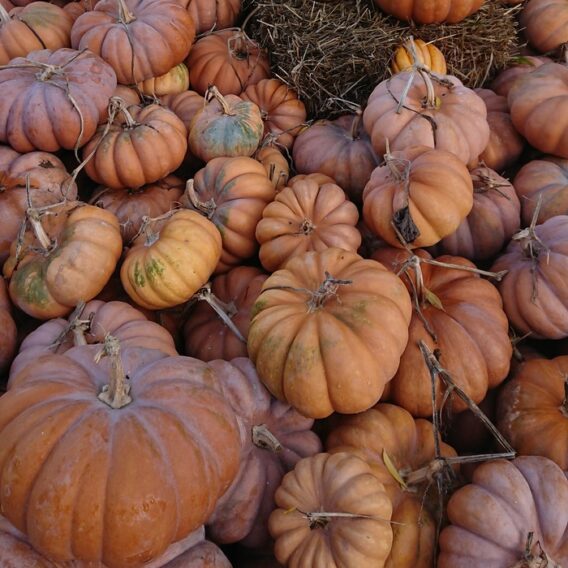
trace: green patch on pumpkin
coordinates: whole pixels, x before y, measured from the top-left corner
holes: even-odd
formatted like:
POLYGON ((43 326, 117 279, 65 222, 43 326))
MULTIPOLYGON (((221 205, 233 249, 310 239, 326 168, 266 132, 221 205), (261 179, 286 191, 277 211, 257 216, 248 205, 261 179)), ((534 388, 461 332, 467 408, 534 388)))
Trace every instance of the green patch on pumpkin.
POLYGON ((151 261, 145 264, 145 270, 148 281, 152 283, 162 276, 165 270, 165 266, 161 262, 156 259, 152 259, 151 261))
POLYGON ((146 280, 143 272, 141 269, 140 264, 138 261, 135 263, 134 270, 134 282, 135 286, 140 287, 144 287, 146 282, 146 280))

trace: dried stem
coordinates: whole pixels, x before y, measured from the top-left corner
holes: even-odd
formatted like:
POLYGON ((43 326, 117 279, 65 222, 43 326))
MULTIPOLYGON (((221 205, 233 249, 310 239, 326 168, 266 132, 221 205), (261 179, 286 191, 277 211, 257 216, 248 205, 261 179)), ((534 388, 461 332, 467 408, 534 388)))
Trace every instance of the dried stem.
POLYGON ((27 208, 26 215, 31 225, 36 238, 46 253, 51 249, 53 244, 51 240, 45 230, 41 222, 41 217, 40 213, 37 209, 31 208, 27 208))
POLYGON ((63 343, 70 332, 73 332, 74 342, 75 346, 87 344, 84 333, 90 329, 91 319, 81 320, 82 314, 86 305, 84 301, 80 301, 68 318, 67 323, 61 332, 48 348, 52 349, 55 353, 63 343))
POLYGON ((195 190, 194 185, 194 179, 189 179, 186 183, 186 192, 188 199, 194 208, 198 211, 204 214, 208 219, 212 218, 216 210, 217 206, 213 198, 205 202, 200 201, 195 190))
POLYGON ((360 138, 359 134, 359 130, 362 118, 362 110, 359 108, 354 114, 351 126, 350 132, 350 136, 352 140, 357 140, 360 138))
POLYGON ((523 558, 513 566, 510 568, 562 568, 560 564, 556 563, 542 548, 539 540, 533 547, 534 535, 532 531, 528 533, 523 558))
POLYGON ((223 114, 231 116, 234 116, 235 114, 231 109, 228 103, 216 86, 213 85, 208 88, 205 94, 205 100, 208 102, 214 99, 219 103, 222 109, 223 114))
POLYGON ((401 523, 373 515, 369 515, 343 512, 330 512, 326 511, 308 512, 300 511, 302 510, 296 508, 289 512, 296 511, 305 517, 309 522, 310 529, 318 529, 325 528, 334 518, 343 519, 367 519, 381 521, 391 524, 403 526, 407 526, 407 523, 401 523))
POLYGON ((98 363, 102 357, 108 356, 111 361, 111 367, 110 380, 109 384, 104 386, 97 398, 114 409, 119 409, 131 403, 130 388, 126 374, 122 365, 122 361, 120 355, 120 343, 114 336, 107 335, 102 349, 95 358, 95 362, 98 363))
POLYGON ((267 424, 261 424, 252 426, 252 440, 254 445, 260 448, 269 450, 275 454, 282 451, 283 447, 277 438, 268 428, 267 424))
POLYGON ((0 27, 10 22, 11 19, 9 14, 7 10, 0 3, 0 27))
POLYGON ((126 25, 137 19, 129 10, 124 0, 117 0, 119 15, 119 22, 126 25))

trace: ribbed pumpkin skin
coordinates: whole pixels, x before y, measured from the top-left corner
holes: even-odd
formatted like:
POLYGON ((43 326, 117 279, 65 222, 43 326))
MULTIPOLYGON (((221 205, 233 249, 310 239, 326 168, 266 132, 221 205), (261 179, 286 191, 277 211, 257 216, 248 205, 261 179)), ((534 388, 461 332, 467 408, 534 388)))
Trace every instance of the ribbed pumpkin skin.
MULTIPOLYGON (((326 451, 331 453, 349 452, 365 460, 371 467, 373 473, 383 484, 393 505, 392 521, 404 524, 395 526, 392 550, 385 566, 389 568, 431 568, 435 552, 434 547, 435 522, 428 506, 429 500, 424 501, 425 484, 404 491, 389 471, 383 460, 385 451, 399 472, 411 472, 426 466, 435 458, 434 436, 431 422, 421 419, 414 419, 406 410, 391 404, 380 403, 365 412, 352 416, 341 416, 332 429, 325 444, 326 451)), ((451 458, 457 454, 450 446, 442 442, 440 446, 441 455, 451 458)))
POLYGON ((92 10, 96 4, 98 0, 79 0, 66 3, 63 8, 66 13, 72 18, 73 22, 81 15, 88 11, 92 10))
POLYGON ((508 94, 508 103, 513 124, 520 134, 534 147, 542 152, 568 159, 568 140, 565 134, 568 126, 568 67, 557 63, 549 63, 542 65, 532 72, 517 79, 508 94))
POLYGON ((381 10, 402 20, 411 21, 417 24, 430 24, 446 22, 452 24, 458 23, 474 13, 482 6, 485 0, 375 0, 375 2, 381 10))
POLYGON ((287 159, 277 147, 270 145, 266 145, 258 148, 254 155, 255 160, 259 161, 263 165, 270 180, 276 191, 282 190, 288 183, 290 172, 290 168, 287 159))
POLYGON ((180 63, 173 67, 167 72, 157 77, 150 78, 138 83, 138 87, 142 93, 151 96, 161 96, 171 94, 178 94, 186 91, 189 87, 189 72, 185 64, 180 63))
POLYGON ((541 159, 534 160, 527 163, 519 170, 514 180, 514 186, 521 200, 522 218, 525 226, 530 225, 539 199, 542 198, 541 205, 537 221, 538 225, 557 215, 568 215, 568 160, 551 156, 545 156, 541 159))
POLYGON ((85 167, 86 174, 96 182, 115 189, 124 188, 135 189, 162 179, 179 167, 183 161, 187 150, 187 130, 181 119, 173 112, 159 105, 153 104, 145 107, 136 105, 128 107, 128 112, 136 124, 132 127, 121 111, 118 115, 106 134, 102 124, 95 135, 83 150, 83 159, 95 152, 85 167))
MULTIPOLYGON (((434 43, 427 43, 420 39, 415 39, 414 43, 419 62, 423 64, 435 73, 442 74, 447 74, 447 68, 445 59, 443 53, 436 47, 434 43)), ((391 65, 391 69, 395 74, 408 69, 413 66, 413 57, 411 51, 403 45, 396 49, 391 65)))
POLYGON ((121 20, 118 0, 100 0, 93 9, 78 17, 72 29, 71 40, 73 47, 79 50, 86 48, 99 55, 114 68, 119 83, 127 85, 163 75, 186 58, 195 37, 195 28, 192 18, 179 2, 171 0, 122 0, 133 17, 133 21, 121 20))
POLYGON ((107 105, 116 85, 116 76, 111 67, 93 53, 85 52, 80 55, 74 50, 63 48, 56 51, 42 50, 31 53, 25 58, 14 58, 6 69, 0 69, 0 142, 8 143, 14 150, 25 153, 35 150, 54 152, 61 148, 70 149, 86 144, 95 133, 98 123, 106 114, 107 105), (42 64, 65 68, 52 76, 45 75, 42 80, 40 72, 42 64), (81 116, 66 93, 67 89, 80 111, 81 116), (39 65, 35 66, 19 67, 30 61, 39 65), (28 111, 22 111, 23 100, 28 111), (33 107, 34 113, 28 112, 33 107))
POLYGON ((0 265, 8 258, 11 244, 16 238, 28 206, 26 186, 26 176, 28 176, 30 198, 33 206, 38 208, 60 202, 65 198, 71 201, 75 200, 77 196, 77 188, 75 183, 71 183, 70 177, 60 159, 54 155, 44 152, 32 152, 25 154, 20 154, 9 147, 0 145, 0 208, 2 215, 0 226, 0 265))
MULTIPOLYGON (((217 389, 218 378, 206 364, 193 359, 178 357, 163 357, 129 372, 132 402, 120 409, 112 409, 96 397, 110 378, 92 360, 92 351, 80 350, 71 358, 59 355, 48 355, 27 366, 11 380, 8 392, 0 401, 0 458, 2 511, 15 527, 26 532, 31 543, 38 552, 58 562, 76 559, 103 563, 110 568, 135 567, 160 555, 171 543, 184 537, 201 525, 236 474, 240 447, 238 428, 233 411, 217 389)), ((128 358, 129 349, 123 349, 122 358, 128 358)))
POLYGON ((9 366, 16 352, 17 334, 17 329, 11 313, 11 306, 5 281, 0 278, 0 373, 3 373, 9 366))
POLYGON ((560 339, 568 336, 568 289, 565 284, 568 278, 568 215, 559 215, 548 220, 544 223, 536 226, 535 233, 547 249, 539 251, 534 263, 530 257, 528 240, 512 241, 504 252, 492 266, 491 271, 509 270, 498 285, 503 300, 504 309, 513 327, 522 334, 531 331, 534 338, 560 339), (533 266, 535 276, 533 281, 533 266), (536 297, 532 300, 533 292, 536 297))
POLYGON ((300 460, 293 471, 286 475, 276 493, 275 499, 278 508, 270 515, 269 529, 275 540, 274 553, 279 562, 291 568, 310 566, 314 568, 383 568, 392 544, 393 531, 389 523, 392 511, 392 506, 385 492, 384 486, 373 476, 369 467, 363 460, 345 453, 336 455, 322 454, 300 460), (359 514, 368 518, 335 517, 328 520, 324 527, 313 526, 304 513, 321 511, 359 514))
POLYGON ((440 539, 441 552, 438 561, 439 568, 469 568, 473 566, 510 567, 523 564, 529 533, 533 533, 531 553, 537 558, 543 550, 551 560, 546 564, 535 561, 534 566, 565 566, 568 562, 568 543, 566 536, 568 529, 568 481, 559 467, 545 457, 518 457, 513 461, 497 460, 479 465, 473 475, 473 482, 458 490, 450 499, 447 510, 451 524, 442 531, 440 539))
POLYGON ((356 203, 360 203, 363 190, 371 175, 374 168, 378 166, 382 159, 375 154, 369 138, 363 127, 360 116, 354 115, 344 115, 332 121, 326 120, 318 120, 299 134, 294 143, 293 150, 293 160, 297 172, 301 174, 321 173, 329 176, 349 195, 350 199, 356 203))
MULTIPOLYGON (((493 284, 473 273, 451 268, 429 265, 421 263, 424 287, 437 297, 443 309, 428 301, 427 296, 418 299, 422 317, 414 310, 410 326, 408 344, 402 356, 397 373, 389 385, 389 398, 417 417, 429 418, 432 414, 432 381, 419 346, 419 341, 423 341, 431 351, 440 350, 439 360, 443 368, 449 372, 456 384, 477 403, 482 401, 488 389, 496 387, 504 380, 509 372, 512 348, 508 333, 509 325, 498 290, 493 284), (424 320, 435 334, 436 342, 429 333, 424 320)), ((407 253, 390 248, 377 249, 372 257, 397 272, 408 257, 407 253)), ((441 256, 438 261, 473 268, 473 263, 461 257, 441 256)), ((468 407, 456 396, 452 396, 447 403, 455 412, 463 411, 468 407)), ((442 381, 436 379, 437 409, 441 404, 445 390, 442 381)), ((430 256, 423 251, 418 251, 419 256, 430 256)))
POLYGON ((536 48, 539 52, 544 53, 552 51, 568 41, 568 6, 564 0, 530 0, 523 9, 520 18, 520 22, 524 29, 524 33, 530 44, 536 48))
POLYGON ((490 86, 490 87, 496 94, 507 97, 510 90, 517 78, 531 72, 543 64, 548 62, 552 62, 552 59, 542 56, 535 56, 523 55, 513 61, 511 65, 499 73, 490 86))
POLYGON ((540 358, 530 360, 521 365, 500 392, 497 413, 499 431, 508 439, 515 450, 521 455, 537 455, 549 458, 568 474, 568 404, 565 387, 568 375, 568 356, 561 356, 551 360, 540 358))
MULTIPOLYGON (((395 215, 406 207, 414 225, 418 230, 418 235, 413 241, 406 235, 406 239, 411 247, 431 246, 455 231, 471 211, 473 204, 473 183, 467 168, 454 154, 440 150, 434 150, 424 146, 414 146, 402 151, 392 153, 386 164, 378 167, 373 171, 363 193, 363 218, 366 224, 375 234, 393 247, 402 247, 395 231, 391 224, 395 215)), ((406 232, 399 226, 400 231, 404 237, 406 232)))
MULTIPOLYGON (((247 346, 228 327, 220 318, 210 305, 202 300, 193 310, 184 327, 184 334, 185 354, 207 362, 216 359, 230 360, 239 357, 247 357, 247 346)), ((232 308, 230 318, 245 339, 248 335, 251 309, 259 294, 262 286, 268 276, 258 269, 250 266, 238 266, 223 274, 219 275, 212 279, 211 290, 215 297, 232 308)))
POLYGON ((356 227, 359 216, 356 206, 348 200, 342 189, 334 184, 318 185, 315 181, 307 180, 294 183, 292 187, 287 187, 278 193, 274 201, 268 204, 263 212, 263 217, 256 227, 256 238, 260 245, 259 258, 264 268, 270 273, 285 266, 289 259, 309 251, 321 251, 333 247, 356 252, 361 243, 361 236, 356 227))
POLYGON ((11 255, 4 265, 4 276, 10 279, 9 290, 12 301, 26 313, 38 319, 50 319, 68 314, 82 300, 87 301, 92 299, 102 290, 114 271, 122 251, 122 241, 117 218, 111 213, 89 205, 79 205, 70 203, 58 211, 59 218, 55 220, 53 228, 46 233, 57 243, 46 255, 29 228, 25 236, 22 253, 18 262, 17 241, 12 244, 11 255))
POLYGON ((209 0, 180 0, 185 5, 189 4, 187 8, 196 26, 196 33, 200 34, 214 29, 219 30, 233 26, 236 22, 241 10, 241 0, 216 0, 214 3, 209 0))
POLYGON ((306 417, 323 418, 335 411, 342 413, 362 412, 375 404, 398 367, 400 355, 406 346, 411 310, 410 298, 401 280, 378 263, 363 259, 354 253, 330 247, 322 252, 309 252, 291 259, 286 266, 269 277, 253 309, 248 339, 249 356, 256 366, 260 378, 275 397, 290 404, 306 417), (341 285, 323 301, 317 300, 308 292, 321 290, 327 272, 336 279, 353 281, 349 284, 341 285))
POLYGON ((487 121, 487 109, 482 99, 455 77, 445 74, 444 79, 453 84, 452 89, 433 81, 434 93, 437 99, 435 108, 423 107, 427 91, 425 83, 420 75, 415 75, 405 100, 404 107, 398 112, 398 104, 403 94, 410 77, 410 72, 401 72, 382 82, 371 93, 363 115, 365 129, 369 135, 375 152, 380 156, 384 155, 386 150, 386 139, 390 140, 390 151, 403 150, 411 146, 423 145, 453 153, 465 164, 472 167, 477 165, 479 155, 483 152, 489 142, 490 130, 487 121))
POLYGON ((168 108, 174 112, 184 123, 189 134, 191 122, 196 114, 205 106, 205 98, 194 91, 187 90, 182 93, 171 95, 165 95, 160 98, 161 102, 168 108))
POLYGON ((301 458, 313 455, 321 451, 321 443, 317 435, 311 431, 313 420, 304 417, 288 405, 273 399, 261 383, 251 361, 243 357, 229 361, 214 361, 210 364, 223 379, 221 385, 226 399, 231 403, 242 425, 243 446, 239 472, 228 490, 218 502, 214 514, 208 521, 208 533, 212 539, 219 543, 239 542, 247 547, 258 548, 269 543, 268 517, 275 507, 274 494, 280 484, 285 473, 291 470, 301 458), (274 436, 278 445, 269 446, 265 440, 256 436, 259 426, 274 436))
POLYGON ((186 63, 190 71, 190 82, 191 88, 203 96, 211 84, 215 85, 223 95, 240 95, 248 85, 252 85, 263 79, 270 77, 270 68, 268 56, 259 46, 239 30, 230 29, 215 31, 199 39, 192 48, 186 63))
POLYGON ((146 237, 141 235, 127 253, 121 268, 120 276, 124 289, 135 303, 145 308, 153 310, 176 306, 190 299, 197 290, 206 283, 218 262, 221 252, 221 235, 212 223, 194 211, 180 210, 154 228, 158 234, 155 242, 147 244, 146 237))
POLYGON ((29 52, 45 49, 55 50, 61 48, 70 47, 70 34, 73 21, 71 17, 60 7, 44 2, 33 2, 32 5, 12 10, 7 20, 0 19, 0 65, 5 65, 12 59, 16 57, 25 57, 29 52))

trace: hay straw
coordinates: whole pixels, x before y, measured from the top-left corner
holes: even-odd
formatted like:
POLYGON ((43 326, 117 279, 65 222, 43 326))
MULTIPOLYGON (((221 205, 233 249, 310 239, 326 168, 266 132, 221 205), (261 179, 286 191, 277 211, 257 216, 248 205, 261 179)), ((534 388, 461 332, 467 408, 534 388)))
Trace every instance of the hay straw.
POLYGON ((469 87, 478 87, 490 80, 519 52, 516 15, 520 7, 503 6, 495 0, 488 0, 481 10, 460 24, 416 26, 401 22, 380 12, 370 0, 245 0, 245 13, 255 10, 247 26, 247 33, 270 51, 273 74, 295 89, 306 104, 311 118, 335 116, 365 103, 370 93, 379 82, 390 76, 389 65, 394 49, 410 35, 428 42, 434 42, 445 54, 449 73, 455 75, 469 87))

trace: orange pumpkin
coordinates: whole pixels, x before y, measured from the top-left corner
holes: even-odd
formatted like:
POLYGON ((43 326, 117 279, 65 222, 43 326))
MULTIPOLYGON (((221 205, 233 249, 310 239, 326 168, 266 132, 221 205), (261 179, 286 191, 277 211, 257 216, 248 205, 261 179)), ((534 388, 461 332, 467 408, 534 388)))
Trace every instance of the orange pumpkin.
POLYGON ((11 313, 12 309, 4 279, 0 278, 0 374, 4 373, 11 363, 16 351, 17 335, 17 329, 11 313))
MULTIPOLYGON (((431 41, 427 43, 420 39, 412 40, 414 44, 416 53, 418 57, 418 62, 426 66, 430 71, 444 75, 447 73, 447 67, 444 55, 431 41)), ((397 48, 394 54, 391 64, 391 69, 394 74, 404 71, 412 67, 415 62, 411 48, 406 43, 397 48)))
POLYGON ((63 7, 64 11, 72 18, 73 22, 81 15, 88 11, 93 10, 98 0, 78 0, 76 1, 71 1, 67 3, 63 7))
POLYGON ((496 94, 507 97, 510 90, 515 81, 521 76, 531 72, 544 63, 552 62, 552 60, 546 57, 540 56, 523 55, 513 59, 508 67, 499 73, 490 86, 490 87, 496 94))
POLYGON ((380 9, 388 14, 392 15, 399 19, 419 24, 433 24, 445 22, 451 24, 455 24, 460 22, 480 9, 485 0, 375 0, 375 2, 380 9))
POLYGON ((207 0, 180 0, 186 6, 195 23, 197 34, 201 34, 213 30, 219 30, 231 27, 235 24, 241 10, 241 0, 216 0, 214 4, 207 0))
POLYGON ((160 97, 161 102, 168 108, 174 112, 184 123, 189 134, 191 122, 196 114, 205 106, 206 102, 204 98, 194 91, 187 90, 182 93, 166 95, 160 97))
POLYGON ((525 35, 531 45, 535 47, 539 52, 544 53, 553 51, 568 42, 568 5, 561 0, 529 0, 521 13, 520 22, 524 30, 525 35))
POLYGON ((370 407, 380 398, 387 383, 394 375, 407 342, 411 308, 410 298, 401 280, 377 262, 363 259, 354 253, 335 248, 329 248, 321 252, 309 252, 291 259, 284 268, 271 275, 265 282, 261 293, 253 307, 248 339, 248 351, 262 381, 275 397, 290 404, 306 417, 323 418, 335 411, 342 413, 358 413, 370 407))
POLYGON ((254 154, 254 158, 263 165, 270 180, 275 190, 279 191, 287 185, 289 177, 290 171, 289 165, 287 160, 280 150, 271 143, 265 145, 261 145, 254 154))

